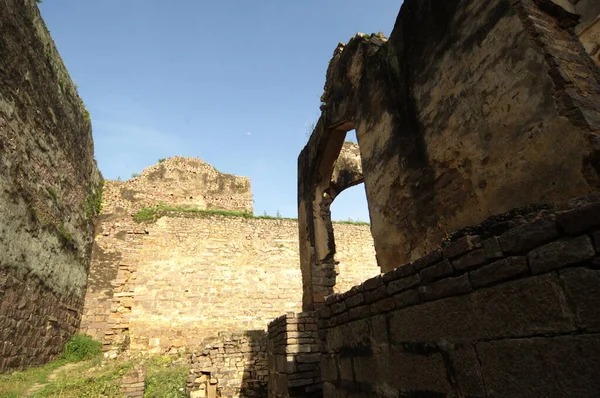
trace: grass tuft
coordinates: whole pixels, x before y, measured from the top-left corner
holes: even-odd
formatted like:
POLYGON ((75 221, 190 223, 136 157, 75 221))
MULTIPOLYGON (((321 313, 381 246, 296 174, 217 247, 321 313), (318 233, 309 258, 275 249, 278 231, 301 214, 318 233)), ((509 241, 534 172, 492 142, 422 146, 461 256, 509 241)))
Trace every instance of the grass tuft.
POLYGON ((84 334, 76 334, 66 343, 62 357, 62 358, 68 362, 76 362, 93 358, 101 353, 102 343, 93 339, 89 336, 84 334))
MULTIPOLYGON (((248 212, 223 210, 219 209, 201 209, 189 207, 185 207, 162 205, 158 205, 154 207, 146 208, 141 209, 134 214, 133 219, 139 223, 150 223, 154 222, 164 214, 171 212, 193 213, 202 216, 219 215, 229 217, 241 217, 249 219, 285 220, 293 221, 297 221, 297 218, 292 218, 282 217, 278 210, 275 216, 268 215, 266 212, 262 215, 258 216, 248 212)), ((371 225, 367 222, 349 220, 345 221, 333 221, 333 224, 366 225, 371 225)))

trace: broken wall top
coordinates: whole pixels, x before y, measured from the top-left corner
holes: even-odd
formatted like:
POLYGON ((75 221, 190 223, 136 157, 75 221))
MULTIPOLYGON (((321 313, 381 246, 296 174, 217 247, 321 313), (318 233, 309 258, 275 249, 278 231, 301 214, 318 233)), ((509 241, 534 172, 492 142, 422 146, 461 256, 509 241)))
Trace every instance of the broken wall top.
POLYGON ((197 158, 177 156, 162 160, 157 164, 144 169, 141 174, 127 181, 106 181, 103 213, 131 213, 141 209, 158 205, 167 205, 177 207, 187 207, 205 210, 215 209, 233 211, 253 212, 252 192, 249 178, 219 172, 211 165, 197 158))

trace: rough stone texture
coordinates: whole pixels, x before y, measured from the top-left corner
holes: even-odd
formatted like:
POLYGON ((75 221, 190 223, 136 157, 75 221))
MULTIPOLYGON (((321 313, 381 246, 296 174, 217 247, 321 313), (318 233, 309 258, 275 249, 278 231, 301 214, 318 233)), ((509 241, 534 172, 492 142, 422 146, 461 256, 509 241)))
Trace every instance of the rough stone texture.
MULTIPOLYGON (((405 1, 390 37, 358 35, 337 47, 328 69, 321 117, 314 132, 299 158, 299 201, 301 242, 318 230, 319 205, 306 206, 327 187, 327 179, 346 131, 356 128, 378 262, 384 272, 434 250, 447 232, 478 223, 491 214, 498 214, 527 204, 557 202, 597 190, 600 185, 597 163, 599 150, 596 136, 600 128, 600 75, 573 31, 578 19, 547 0, 496 0, 481 2, 455 0, 405 1)), ((311 246, 301 248, 301 255, 310 258, 311 246)))
POLYGON ((568 11, 576 13, 581 16, 580 22, 575 29, 578 34, 579 38, 586 50, 594 60, 599 67, 600 65, 600 3, 594 0, 579 0, 573 2, 571 11, 568 7, 565 7, 568 11))
POLYGON ((505 340, 477 344, 476 346, 481 362, 481 370, 485 383, 488 397, 591 397, 596 396, 600 390, 600 380, 597 376, 600 369, 600 338, 597 334, 587 336, 571 336, 548 338, 536 338, 505 340))
POLYGON ((571 238, 555 241, 531 251, 528 255, 528 262, 533 273, 540 273, 563 267, 569 265, 583 262, 592 258, 596 254, 590 237, 585 235, 577 238, 571 238))
POLYGON ((120 387, 120 391, 123 397, 132 398, 143 397, 145 389, 146 371, 145 367, 135 367, 127 373, 121 380, 120 387))
MULTIPOLYGON (((174 349, 197 346, 201 338, 228 330, 262 329, 283 310, 298 311, 302 294, 298 261, 297 223, 292 220, 268 220, 221 216, 191 217, 189 213, 166 215, 153 224, 138 224, 129 219, 104 215, 97 234, 81 331, 105 341, 106 349, 119 347, 128 340, 132 349, 165 352, 174 349)), ((347 276, 342 280, 341 287, 347 289, 377 270, 372 255, 368 227, 340 224, 335 226, 344 260, 338 266, 347 276), (366 241, 365 247, 358 244, 366 241)))
MULTIPOLYGON (((472 263, 468 271, 457 267, 453 272, 435 272, 446 260, 417 272, 411 264, 365 281, 348 292, 327 297, 323 308, 316 312, 321 351, 321 372, 324 397, 344 396, 387 397, 391 396, 464 397, 564 397, 590 397, 600 391, 596 375, 600 372, 600 363, 598 359, 600 322, 600 272, 597 267, 600 257, 593 248, 590 236, 597 234, 597 225, 590 222, 588 210, 600 202, 596 196, 591 195, 556 206, 559 217, 545 213, 543 221, 533 219, 499 236, 498 242, 516 242, 516 237, 523 236, 525 244, 514 249, 524 255, 516 256, 501 251, 496 243, 493 250, 473 247, 451 261, 462 263, 472 260, 474 252, 492 253, 493 263, 472 263), (568 215, 569 222, 581 236, 572 236, 573 229, 558 227, 565 224, 562 215, 568 215), (401 277, 398 270, 413 270, 401 277), (368 306, 356 299, 363 296, 368 306), (432 275, 441 278, 431 283, 432 275), (550 237, 543 231, 554 231, 550 237)), ((420 264, 428 261, 419 259, 414 262, 420 264)))
POLYGON ((587 332, 600 332, 600 270, 596 270, 580 268, 570 269, 561 271, 561 278, 564 282, 567 299, 572 307, 574 308, 574 312, 578 325, 587 332))
POLYGON ((214 398, 218 397, 233 398, 243 397, 250 398, 264 398, 266 394, 268 381, 267 346, 266 333, 262 330, 231 333, 223 332, 202 341, 201 348, 187 355, 187 360, 192 365, 187 381, 187 390, 191 396, 214 398))
POLYGON ((109 214, 132 214, 141 209, 161 205, 176 207, 203 209, 218 209, 253 213, 253 204, 251 186, 249 178, 219 172, 211 165, 197 158, 177 156, 165 159, 157 164, 144 169, 138 176, 126 181, 107 181, 105 188, 105 207, 102 213, 109 214))
POLYGON ((316 319, 314 311, 296 314, 291 313, 282 316, 271 322, 268 327, 268 357, 269 368, 268 398, 303 397, 315 397, 322 396, 321 371, 320 367, 321 355, 317 331, 316 319))
POLYGON ((0 371, 44 363, 56 357, 67 340, 78 326, 90 260, 96 203, 101 193, 102 178, 94 160, 90 117, 83 104, 33 0, 2 0, 0 4, 0 83, 0 266, 0 324, 2 329, 0 371))
MULTIPOLYGON (((336 227, 332 224, 330 206, 337 196, 344 190, 363 182, 362 166, 358 146, 350 142, 344 142, 345 132, 336 133, 330 141, 326 141, 326 146, 320 146, 318 142, 322 139, 323 123, 320 118, 316 126, 317 133, 310 138, 315 143, 311 151, 305 152, 298 160, 299 173, 304 173, 312 177, 299 180, 298 219, 300 247, 300 258, 303 286, 303 310, 310 311, 322 305, 325 296, 341 291, 340 282, 344 283, 344 279, 348 277, 348 273, 338 267, 338 263, 343 255, 336 244, 336 227)), ((373 270, 370 275, 376 275, 373 270)))

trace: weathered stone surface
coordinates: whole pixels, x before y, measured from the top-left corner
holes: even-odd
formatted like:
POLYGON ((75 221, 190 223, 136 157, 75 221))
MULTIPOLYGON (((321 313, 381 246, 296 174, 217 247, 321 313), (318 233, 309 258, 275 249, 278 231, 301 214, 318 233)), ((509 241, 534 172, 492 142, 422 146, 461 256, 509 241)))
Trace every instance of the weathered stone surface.
POLYGON ((470 278, 473 288, 478 288, 508 279, 516 276, 525 274, 529 272, 526 257, 508 257, 470 272, 470 278))
POLYGON ((596 335, 586 336, 575 336, 564 336, 566 337, 514 339, 477 344, 476 348, 481 362, 481 367, 488 397, 557 397, 589 397, 596 396, 600 390, 600 380, 597 376, 600 372, 600 337, 596 335))
POLYGON ((575 315, 578 324, 586 332, 600 332, 600 270, 594 270, 583 268, 575 268, 561 271, 560 276, 564 283, 568 303, 575 315))
POLYGON ((559 226, 568 234, 573 235, 577 235, 595 227, 600 226, 600 203, 595 203, 585 206, 579 207, 557 215, 556 219, 559 226))
POLYGON ((492 260, 502 258, 503 254, 498 238, 494 236, 482 242, 482 246, 485 256, 488 260, 492 260))
POLYGON ((398 309, 414 305, 420 302, 419 291, 416 289, 412 290, 409 290, 399 294, 394 295, 394 299, 397 310, 398 309))
POLYGON ((555 239, 559 236, 557 231, 555 217, 550 216, 515 228, 505 233, 499 237, 499 242, 504 253, 509 254, 522 254, 540 245, 555 239))
POLYGON ((569 265, 578 263, 592 258, 595 254, 595 250, 589 237, 585 235, 575 238, 564 239, 550 243, 539 248, 532 250, 528 255, 529 266, 534 274, 546 272, 569 265))
POLYGON ((396 342, 409 341, 436 341, 443 340, 457 342, 537 335, 547 333, 567 333, 575 330, 575 319, 566 302, 561 284, 556 275, 543 275, 506 283, 467 294, 426 303, 394 311, 389 316, 391 339, 396 342))
POLYGON ((365 302, 364 297, 362 293, 358 293, 353 296, 348 298, 345 300, 345 304, 347 308, 352 308, 360 305, 364 303, 365 302))
POLYGON ((395 306, 394 300, 391 296, 387 298, 379 301, 371 305, 371 314, 376 314, 392 310, 396 307, 395 306))
POLYGON ((390 282, 387 286, 387 290, 388 294, 393 295, 411 288, 418 285, 420 282, 420 278, 418 274, 416 274, 411 276, 400 279, 390 282))
POLYGON ((446 278, 425 286, 422 286, 418 289, 421 299, 425 301, 434 300, 471 291, 471 287, 468 274, 464 274, 460 276, 452 278, 446 278))
POLYGON ((452 261, 452 266, 455 270, 459 271, 463 271, 485 263, 489 260, 485 253, 483 249, 477 249, 463 256, 452 261))
POLYGON ((373 303, 377 301, 381 300, 389 296, 389 294, 385 285, 381 285, 376 289, 365 293, 365 301, 368 303, 373 303))
POLYGON ((464 396, 473 397, 485 397, 486 393, 478 357, 473 345, 457 345, 449 347, 442 345, 442 348, 447 354, 451 363, 451 369, 456 380, 457 388, 464 396))
POLYGON ((363 289, 366 291, 374 290, 382 286, 383 284, 383 280, 380 274, 378 276, 369 279, 362 283, 363 289))
POLYGON ((411 266, 414 271, 418 271, 430 265, 441 261, 443 257, 442 250, 436 249, 427 254, 423 257, 419 258, 412 262, 411 266))
MULTIPOLYGON (((422 283, 429 283, 447 276, 452 275, 454 271, 450 261, 444 259, 443 261, 425 268, 420 271, 419 276, 422 283)), ((413 284, 407 288, 414 286, 413 284)))
POLYGON ((468 235, 470 236, 465 236, 451 243, 447 246, 443 248, 443 254, 444 258, 451 259, 455 258, 469 252, 475 248, 480 246, 480 238, 477 236, 472 236, 468 235))
POLYGON ((46 27, 35 1, 0 1, 0 55, 0 208, 0 275, 10 276, 11 286, 0 284, 1 298, 0 315, 1 329, 13 331, 2 336, 0 346, 13 347, 9 353, 5 348, 0 354, 0 372, 43 363, 55 358, 75 330, 80 319, 92 247, 94 225, 102 192, 102 179, 95 160, 90 117, 46 27), (53 316, 57 321, 46 322, 45 316, 53 316))

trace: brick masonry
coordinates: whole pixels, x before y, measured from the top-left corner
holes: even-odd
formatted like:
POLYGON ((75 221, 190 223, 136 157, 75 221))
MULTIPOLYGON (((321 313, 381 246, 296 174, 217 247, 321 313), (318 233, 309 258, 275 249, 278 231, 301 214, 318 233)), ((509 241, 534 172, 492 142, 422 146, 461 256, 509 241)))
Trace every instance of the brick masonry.
POLYGON ((268 330, 269 398, 277 398, 318 396, 322 395, 322 386, 320 374, 320 347, 317 335, 317 325, 314 311, 295 314, 290 313, 277 318, 269 324, 268 330))
POLYGON ((346 397, 353 394, 381 397, 397 394, 410 396, 531 397, 586 397, 596 395, 600 389, 597 375, 600 370, 600 311, 600 202, 591 199, 570 202, 573 207, 518 226, 498 236, 464 236, 418 260, 366 281, 344 293, 327 297, 324 308, 317 311, 320 339, 322 346, 321 373, 325 397, 346 397))
POLYGON ((0 83, 0 215, 0 373, 44 363, 58 356, 66 342, 79 326, 91 254, 96 200, 101 190, 102 178, 95 162, 90 118, 64 65, 50 34, 45 25, 35 1, 8 0, 0 2, 0 83))
MULTIPOLYGON (((264 330, 268 322, 277 317, 282 310, 299 311, 301 303, 302 290, 298 256, 297 223, 293 220, 246 219, 241 217, 211 216, 191 217, 187 214, 170 214, 151 224, 138 224, 127 218, 106 219, 99 225, 95 243, 81 330, 105 342, 107 349, 120 347, 157 352, 174 352, 181 348, 196 347, 203 338, 213 336, 222 331, 264 330)), ((340 257, 340 289, 347 289, 366 277, 378 274, 368 226, 336 224, 340 257)))
POLYGON ((200 349, 195 350, 186 356, 192 367, 187 382, 187 387, 190 397, 201 397, 214 398, 218 397, 228 398, 239 397, 260 398, 265 396, 268 375, 266 346, 267 342, 264 330, 257 330, 237 333, 220 333, 216 336, 204 339, 200 349))
POLYGON ((17 369, 29 366, 41 365, 57 357, 62 351, 62 347, 72 334, 76 332, 79 326, 80 309, 82 305, 82 299, 74 297, 70 299, 58 296, 42 284, 19 280, 8 273, 0 269, 0 370, 17 369))

